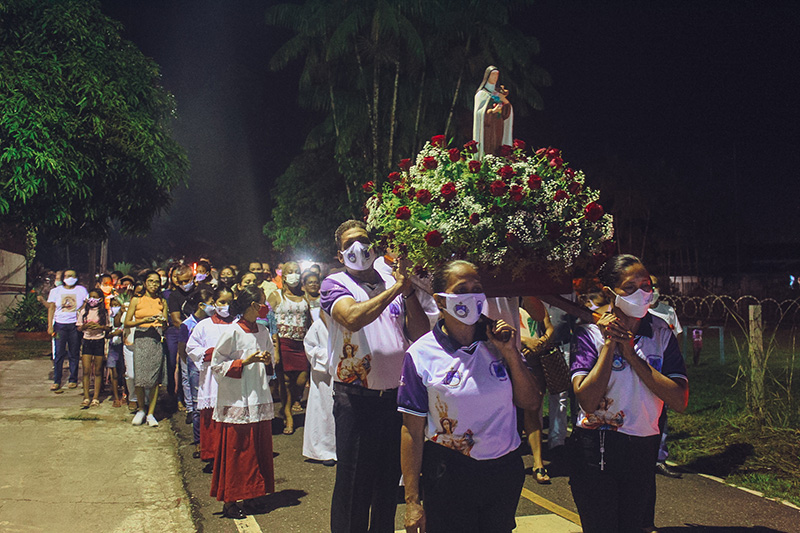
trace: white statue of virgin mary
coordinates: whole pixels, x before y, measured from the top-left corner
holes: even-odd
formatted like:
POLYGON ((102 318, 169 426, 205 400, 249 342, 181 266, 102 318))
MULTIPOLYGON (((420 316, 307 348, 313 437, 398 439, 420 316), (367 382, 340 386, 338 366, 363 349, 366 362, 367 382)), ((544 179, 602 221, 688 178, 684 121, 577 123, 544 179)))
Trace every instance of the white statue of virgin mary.
POLYGON ((499 72, 498 68, 490 65, 485 71, 482 81, 475 95, 474 102, 473 139, 479 143, 479 156, 486 154, 496 154, 502 145, 513 145, 513 108, 507 98, 508 92, 503 85, 498 86, 499 72))

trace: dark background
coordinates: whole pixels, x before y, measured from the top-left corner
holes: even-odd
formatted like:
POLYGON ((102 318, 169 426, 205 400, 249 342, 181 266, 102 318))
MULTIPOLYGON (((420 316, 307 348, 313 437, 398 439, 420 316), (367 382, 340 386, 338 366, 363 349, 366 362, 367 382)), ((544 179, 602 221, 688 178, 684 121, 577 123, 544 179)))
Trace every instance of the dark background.
MULTIPOLYGON (((656 241, 671 235, 715 246, 718 256, 709 269, 785 270, 800 252, 797 170, 800 165, 796 76, 799 54, 797 32, 800 10, 795 2, 667 2, 555 1, 542 1, 514 18, 516 24, 541 42, 541 54, 532 60, 553 75, 553 86, 542 88, 545 110, 515 120, 515 135, 534 146, 559 146, 574 167, 585 169, 590 185, 602 187, 604 205, 613 213, 625 209, 620 200, 623 188, 630 199, 645 196, 664 209, 653 210, 656 241)), ((189 185, 176 190, 172 210, 155 221, 147 239, 111 237, 111 261, 141 262, 145 259, 205 255, 229 262, 270 255, 269 241, 261 233, 271 209, 270 188, 301 148, 306 135, 318 117, 297 105, 297 68, 271 73, 266 64, 288 34, 264 23, 265 1, 115 1, 102 1, 103 12, 123 23, 125 36, 161 65, 164 85, 176 96, 179 117, 174 126, 175 136, 188 152, 192 167, 189 185)), ((65 260, 63 248, 45 247, 42 256, 54 267, 65 260)), ((86 254, 73 250, 73 262, 86 254)))

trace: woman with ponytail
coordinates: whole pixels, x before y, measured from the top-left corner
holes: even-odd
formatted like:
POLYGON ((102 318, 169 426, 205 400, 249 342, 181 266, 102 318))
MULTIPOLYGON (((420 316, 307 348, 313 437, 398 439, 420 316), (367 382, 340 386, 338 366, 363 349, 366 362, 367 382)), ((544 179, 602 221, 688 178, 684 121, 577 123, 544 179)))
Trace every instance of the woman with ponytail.
POLYGON ((259 511, 258 499, 274 491, 274 478, 271 421, 274 416, 273 402, 268 383, 272 368, 273 343, 267 328, 256 323, 256 319, 265 318, 268 311, 263 290, 254 284, 244 287, 233 303, 231 312, 241 317, 222 333, 212 354, 211 369, 218 383, 217 401, 212 418, 221 426, 212 477, 211 495, 224 502, 223 515, 229 518, 243 518, 246 512, 259 511), (241 508, 236 503, 241 500, 245 501, 241 508))

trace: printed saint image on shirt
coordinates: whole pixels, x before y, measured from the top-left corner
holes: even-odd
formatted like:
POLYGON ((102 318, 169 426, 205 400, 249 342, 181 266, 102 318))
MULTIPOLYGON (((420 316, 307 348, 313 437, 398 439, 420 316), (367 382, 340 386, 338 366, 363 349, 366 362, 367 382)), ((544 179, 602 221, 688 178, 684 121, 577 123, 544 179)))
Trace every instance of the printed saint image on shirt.
POLYGON ((598 429, 617 430, 624 425, 625 411, 612 412, 611 407, 614 402, 612 398, 603 397, 601 400, 596 411, 586 415, 586 419, 583 425, 586 429, 598 429))
POLYGON ((457 419, 448 417, 448 407, 437 393, 437 399, 435 404, 439 417, 439 429, 431 439, 432 441, 470 457, 470 452, 475 443, 474 434, 471 429, 461 434, 453 433, 458 424, 457 419))
POLYGON ((358 357, 359 346, 351 343, 351 336, 349 333, 344 335, 342 350, 336 372, 339 379, 344 383, 365 387, 369 387, 367 376, 371 368, 371 353, 358 357))
POLYGON ((71 312, 77 310, 77 300, 76 295, 72 294, 64 294, 61 298, 61 307, 60 305, 62 311, 71 312))

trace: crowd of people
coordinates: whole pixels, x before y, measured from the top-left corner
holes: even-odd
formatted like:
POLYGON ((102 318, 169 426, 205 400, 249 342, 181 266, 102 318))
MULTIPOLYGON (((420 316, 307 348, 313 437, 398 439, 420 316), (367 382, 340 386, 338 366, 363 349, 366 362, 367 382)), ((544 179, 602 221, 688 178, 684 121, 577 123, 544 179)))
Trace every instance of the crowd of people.
POLYGON ((525 475, 522 457, 526 443, 534 457, 532 473, 537 483, 550 482, 542 451, 542 410, 544 393, 549 392, 549 458, 565 465, 584 531, 654 531, 655 472, 676 476, 665 464, 666 407, 682 412, 688 402, 688 379, 677 339, 681 327, 670 307, 658 300, 657 281, 636 256, 616 255, 570 299, 591 311, 595 319, 584 322, 535 298, 487 298, 477 267, 460 259, 441 265, 427 281, 410 274, 406 261, 386 250, 378 252, 362 221, 349 220, 335 232, 338 262, 335 269, 286 261, 273 272, 269 264, 255 261, 245 265, 213 265, 206 259, 128 275, 112 271, 81 287, 75 270, 60 272, 47 299, 54 365, 52 392, 61 393, 64 360, 69 362, 68 388, 78 388, 79 365, 83 365, 83 409, 96 408, 105 383, 116 408, 128 404, 134 425, 158 426, 156 407, 159 397, 185 411, 196 443, 195 459, 214 462, 210 493, 223 503, 223 516, 237 519, 263 508, 275 485, 272 420, 282 419, 277 438, 296 431, 296 415, 305 413, 302 455, 336 469, 330 516, 332 532, 394 531, 398 486, 404 484, 406 531, 511 531, 525 475), (568 368, 570 383, 554 391, 541 366, 546 353, 568 368))

